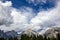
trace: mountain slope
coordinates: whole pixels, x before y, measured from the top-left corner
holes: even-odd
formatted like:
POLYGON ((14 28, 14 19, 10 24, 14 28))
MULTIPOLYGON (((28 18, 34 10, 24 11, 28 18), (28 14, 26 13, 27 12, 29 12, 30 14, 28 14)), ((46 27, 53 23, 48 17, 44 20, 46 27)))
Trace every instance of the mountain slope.
POLYGON ((56 34, 59 33, 60 33, 60 27, 53 27, 55 28, 51 28, 47 30, 44 34, 45 35, 48 37, 53 37, 51 36, 56 37, 56 34))
POLYGON ((1 30, 0 31, 0 37, 8 38, 11 37, 17 37, 18 33, 17 35, 17 32, 13 31, 14 30, 6 32, 5 32, 1 30))
POLYGON ((26 30, 21 33, 23 34, 27 34, 25 35, 31 36, 36 35, 37 37, 38 33, 37 32, 31 29, 26 29, 26 30))

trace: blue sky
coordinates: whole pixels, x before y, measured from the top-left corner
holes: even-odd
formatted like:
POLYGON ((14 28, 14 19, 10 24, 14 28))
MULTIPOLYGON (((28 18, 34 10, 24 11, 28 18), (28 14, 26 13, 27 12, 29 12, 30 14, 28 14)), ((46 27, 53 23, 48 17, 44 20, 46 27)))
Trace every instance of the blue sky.
POLYGON ((25 30, 30 29, 35 31, 39 31, 39 33, 43 33, 44 32, 48 29, 52 27, 60 27, 60 0, 0 0, 0 29, 6 31, 4 32, 14 30, 19 33, 25 30))
POLYGON ((54 7, 55 5, 54 1, 51 1, 51 2, 47 0, 46 3, 40 4, 42 3, 40 3, 36 5, 32 4, 34 3, 29 3, 25 0, 10 0, 8 1, 12 1, 13 5, 12 3, 12 6, 19 9, 20 8, 23 6, 30 7, 37 11, 38 13, 39 9, 41 10, 42 9, 46 10, 54 7))

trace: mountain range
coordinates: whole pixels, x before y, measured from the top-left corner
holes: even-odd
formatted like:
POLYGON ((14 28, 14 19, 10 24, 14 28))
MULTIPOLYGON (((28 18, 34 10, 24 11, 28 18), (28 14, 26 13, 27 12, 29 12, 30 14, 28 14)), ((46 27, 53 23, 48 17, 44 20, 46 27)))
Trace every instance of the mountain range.
POLYGON ((13 37, 13 38, 17 36, 18 35, 17 32, 14 31, 14 30, 6 32, 5 32, 1 30, 0 31, 0 37, 8 38, 13 37))
MULTIPOLYGON (((1 30, 0 31, 0 37, 8 38, 13 37, 13 38, 21 35, 22 34, 27 34, 29 36, 37 35, 35 36, 40 35, 42 35, 37 32, 33 30, 29 29, 28 29, 24 31, 20 34, 19 34, 15 31, 14 30, 6 32, 5 32, 1 30)), ((53 27, 55 28, 51 28, 46 31, 43 35, 47 35, 45 36, 50 37, 52 36, 56 37, 56 35, 59 31, 60 34, 60 27, 53 27)))

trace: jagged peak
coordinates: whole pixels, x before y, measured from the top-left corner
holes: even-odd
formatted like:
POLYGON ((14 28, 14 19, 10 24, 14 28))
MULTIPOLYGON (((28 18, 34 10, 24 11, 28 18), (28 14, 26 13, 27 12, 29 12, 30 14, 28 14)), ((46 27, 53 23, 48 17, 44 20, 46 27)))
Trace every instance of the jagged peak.
POLYGON ((60 33, 60 27, 53 27, 49 29, 43 34, 46 35, 48 37, 54 36, 55 38, 56 36, 56 34, 60 33))
POLYGON ((26 35, 31 36, 36 35, 37 37, 38 33, 30 28, 28 28, 23 32, 21 33, 24 34, 28 34, 26 35))

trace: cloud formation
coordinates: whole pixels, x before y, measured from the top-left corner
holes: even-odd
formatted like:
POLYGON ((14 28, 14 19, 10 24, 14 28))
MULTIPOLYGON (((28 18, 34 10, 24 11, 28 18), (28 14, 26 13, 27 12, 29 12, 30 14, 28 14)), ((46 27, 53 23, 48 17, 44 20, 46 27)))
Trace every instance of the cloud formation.
POLYGON ((53 3, 57 0, 25 0, 29 3, 31 3, 35 5, 35 6, 39 4, 42 5, 47 3, 48 2, 53 3))
MULTIPOLYGON (((43 32, 47 29, 51 27, 55 27, 60 26, 60 1, 56 3, 56 5, 53 9, 49 9, 45 11, 44 10, 37 13, 37 15, 35 15, 35 13, 32 8, 27 7, 23 7, 19 9, 13 8, 12 5, 11 1, 8 1, 4 2, 0 1, 0 29, 6 31, 4 32, 14 30, 18 32, 18 33, 27 29, 27 28, 31 28, 33 30, 38 31, 39 29, 39 32, 43 32), (7 27, 7 25, 8 25, 8 26, 7 27)), ((36 0, 32 0, 30 1, 34 1, 36 0)), ((36 1, 39 3, 38 1, 40 1, 38 0, 36 1)), ((43 0, 41 0, 41 1, 45 1, 43 0)))
POLYGON ((29 21, 32 20, 30 19, 36 15, 32 13, 35 13, 31 10, 34 10, 28 7, 24 7, 19 10, 15 8, 12 7, 12 5, 11 1, 8 1, 4 2, 0 1, 0 29, 6 31, 4 32, 14 30, 18 31, 23 30, 25 29, 23 28, 26 28, 29 23, 29 21))
POLYGON ((0 0, 0 25, 8 25, 12 23, 12 16, 9 14, 11 13, 10 9, 11 7, 10 6, 12 5, 10 1, 9 2, 7 1, 4 3, 3 4, 0 0))
POLYGON ((40 4, 46 3, 47 0, 25 0, 29 3, 33 3, 35 5, 42 3, 40 4))
POLYGON ((50 9, 46 11, 39 12, 37 16, 35 16, 36 17, 31 20, 31 22, 33 25, 37 25, 40 26, 43 30, 45 30, 51 27, 60 27, 60 26, 58 26, 58 25, 60 25, 60 8, 59 7, 60 7, 59 3, 60 4, 60 1, 59 2, 57 2, 56 6, 55 6, 55 8, 52 9, 50 9), (56 26, 57 25, 57 26, 56 26))

